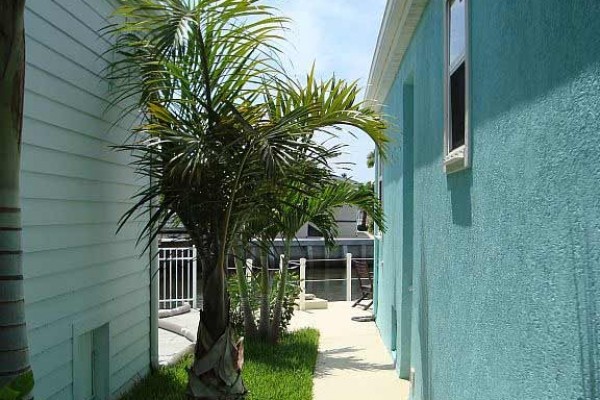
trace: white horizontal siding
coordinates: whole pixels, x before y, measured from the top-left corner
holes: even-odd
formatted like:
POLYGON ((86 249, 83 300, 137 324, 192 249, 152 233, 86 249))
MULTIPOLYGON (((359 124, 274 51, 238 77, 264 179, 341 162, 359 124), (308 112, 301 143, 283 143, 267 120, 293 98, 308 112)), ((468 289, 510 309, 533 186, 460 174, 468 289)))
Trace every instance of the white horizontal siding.
POLYGON ((26 304, 32 364, 36 380, 35 399, 72 399, 73 361, 73 325, 91 315, 100 316, 110 323, 110 355, 111 393, 118 394, 149 371, 149 277, 147 256, 139 256, 145 244, 135 245, 143 221, 129 223, 116 235, 119 218, 134 203, 131 198, 145 182, 130 166, 130 154, 114 152, 110 147, 122 142, 132 121, 131 117, 115 123, 118 110, 109 111, 109 86, 101 77, 106 64, 108 41, 98 34, 107 24, 114 5, 108 0, 45 0, 28 2, 26 13, 27 67, 22 158, 23 236, 26 304))
POLYGON ((73 389, 71 384, 70 384, 64 388, 47 398, 50 400, 73 400, 73 389))
POLYGON ((124 259, 138 259, 138 254, 132 254, 131 249, 135 244, 136 238, 129 240, 123 240, 118 243, 114 243, 100 244, 96 243, 90 246, 79 247, 75 253, 71 247, 55 250, 32 252, 27 253, 27 273, 28 281, 38 277, 71 272, 80 269, 84 269, 91 268, 118 262, 124 259))

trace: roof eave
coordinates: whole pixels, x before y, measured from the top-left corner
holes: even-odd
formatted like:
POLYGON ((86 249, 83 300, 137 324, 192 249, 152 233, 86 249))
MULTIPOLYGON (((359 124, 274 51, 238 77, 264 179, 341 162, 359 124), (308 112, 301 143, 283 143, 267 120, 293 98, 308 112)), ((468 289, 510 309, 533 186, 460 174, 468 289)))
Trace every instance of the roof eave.
POLYGON ((429 0, 388 0, 386 6, 371 67, 367 89, 366 99, 375 110, 380 110, 393 84, 402 61, 429 0))

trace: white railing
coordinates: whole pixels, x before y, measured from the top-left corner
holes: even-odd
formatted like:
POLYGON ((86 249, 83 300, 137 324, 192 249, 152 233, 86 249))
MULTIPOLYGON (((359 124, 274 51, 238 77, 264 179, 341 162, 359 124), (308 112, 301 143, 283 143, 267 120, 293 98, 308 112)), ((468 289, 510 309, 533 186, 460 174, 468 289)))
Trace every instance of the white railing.
MULTIPOLYGON (((345 301, 352 301, 353 289, 352 281, 359 279, 356 277, 352 277, 352 260, 371 261, 374 258, 353 258, 352 253, 347 253, 344 258, 335 258, 311 259, 301 258, 298 260, 289 260, 289 270, 299 269, 299 283, 300 287, 299 306, 300 310, 305 310, 306 298, 306 283, 345 282, 345 301), (307 279, 306 274, 307 264, 314 262, 340 262, 345 260, 345 276, 341 278, 313 279, 307 279)), ((247 280, 250 281, 253 273, 253 259, 247 259, 245 273, 247 280)), ((269 268, 269 271, 281 271, 285 260, 283 255, 280 255, 279 262, 279 268, 269 268)))
MULTIPOLYGON (((159 249, 159 308, 164 309, 174 308, 189 303, 193 308, 197 308, 197 278, 196 249, 192 247, 164 247, 159 249)), ((343 258, 334 258, 312 259, 302 258, 298 260, 290 260, 288 265, 291 270, 298 269, 300 290, 299 303, 300 309, 304 310, 306 302, 306 283, 325 283, 334 282, 345 283, 345 301, 352 301, 353 280, 358 280, 357 277, 352 278, 352 260, 369 261, 373 258, 354 258, 350 252, 343 258), (345 261, 345 276, 338 278, 314 279, 307 279, 307 267, 314 262, 335 262, 339 263, 345 261)), ((251 280, 253 272, 253 259, 246 259, 245 274, 247 279, 251 280)), ((285 260, 282 254, 279 259, 279 268, 269 268, 270 271, 280 271, 284 264, 285 260)), ((337 290, 338 296, 341 291, 337 290)), ((233 272, 234 268, 230 268, 233 272)))
MULTIPOLYGON (((353 257, 351 253, 347 253, 345 258, 339 259, 310 259, 302 258, 299 260, 300 280, 300 289, 299 308, 302 310, 306 310, 306 298, 305 300, 306 292, 306 283, 311 282, 315 283, 320 282, 345 282, 345 301, 352 301, 352 280, 358 280, 358 278, 352 278, 352 263, 353 257), (317 261, 326 262, 333 261, 338 262, 345 261, 345 276, 342 278, 314 279, 306 279, 306 273, 307 263, 317 261)), ((372 261, 374 258, 354 258, 357 261, 372 261)))
POLYGON ((187 247, 177 248, 173 247, 165 248, 159 248, 159 268, 158 272, 159 286, 159 308, 164 309, 174 308, 182 305, 188 302, 193 308, 197 308, 197 278, 196 247, 187 247))

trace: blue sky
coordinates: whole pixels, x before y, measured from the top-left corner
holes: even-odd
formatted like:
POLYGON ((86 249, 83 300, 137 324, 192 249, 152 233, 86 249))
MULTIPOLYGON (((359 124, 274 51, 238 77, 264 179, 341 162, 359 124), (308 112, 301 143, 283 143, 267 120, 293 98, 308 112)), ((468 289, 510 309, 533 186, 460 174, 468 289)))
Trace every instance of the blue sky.
MULTIPOLYGON (((293 22, 287 35, 290 45, 286 52, 293 64, 293 69, 299 74, 304 75, 316 60, 317 73, 326 78, 334 73, 338 77, 350 80, 360 79, 361 86, 366 87, 371 62, 386 1, 382 0, 270 0, 267 2, 281 10, 281 14, 291 18, 293 22)), ((350 146, 345 149, 348 154, 342 157, 341 162, 352 162, 356 163, 347 167, 352 170, 344 172, 358 181, 373 180, 373 170, 366 167, 366 155, 374 148, 371 140, 362 133, 357 139, 349 137, 343 141, 350 146)))

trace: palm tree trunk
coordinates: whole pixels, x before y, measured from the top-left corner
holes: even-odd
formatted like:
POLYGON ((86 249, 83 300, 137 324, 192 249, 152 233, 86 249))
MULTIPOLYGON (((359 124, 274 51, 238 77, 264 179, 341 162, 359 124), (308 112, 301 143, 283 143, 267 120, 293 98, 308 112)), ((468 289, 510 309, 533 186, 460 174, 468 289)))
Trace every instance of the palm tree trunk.
POLYGON ((291 252, 291 241, 286 238, 284 249, 284 261, 282 265, 280 273, 279 286, 273 312, 273 319, 271 329, 271 341, 275 343, 279 340, 283 301, 285 295, 285 291, 287 283, 288 267, 288 263, 291 252))
MULTIPOLYGON (((243 340, 235 341, 233 331, 230 327, 229 320, 229 299, 226 285, 225 266, 225 261, 223 257, 208 257, 198 255, 203 269, 203 278, 202 286, 204 303, 200 315, 194 363, 188 372, 189 376, 187 394, 189 399, 198 400, 236 400, 243 399, 247 393, 241 375, 241 371, 243 363, 243 340)), ((197 248, 201 247, 196 243, 197 248)))
POLYGON ((268 255, 264 251, 261 261, 261 270, 260 299, 261 303, 260 308, 259 336, 265 340, 269 337, 270 317, 270 291, 269 274, 268 255))
POLYGON ((244 329, 246 337, 257 337, 257 328, 254 313, 250 304, 248 292, 248 283, 245 275, 243 262, 241 256, 242 252, 237 249, 234 250, 235 258, 236 273, 240 292, 240 301, 244 318, 244 329))
POLYGON ((33 386, 33 375, 30 367, 25 316, 21 240, 21 216, 19 192, 20 156, 23 110, 23 88, 25 67, 24 32, 24 0, 0 0, 0 393, 15 391, 15 399, 30 399, 33 386))

